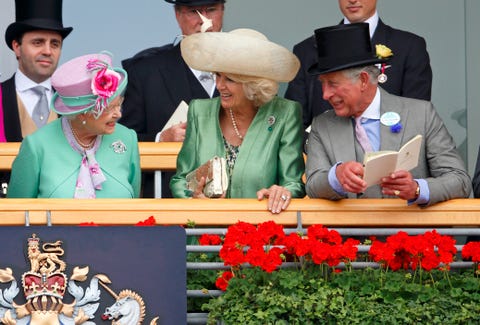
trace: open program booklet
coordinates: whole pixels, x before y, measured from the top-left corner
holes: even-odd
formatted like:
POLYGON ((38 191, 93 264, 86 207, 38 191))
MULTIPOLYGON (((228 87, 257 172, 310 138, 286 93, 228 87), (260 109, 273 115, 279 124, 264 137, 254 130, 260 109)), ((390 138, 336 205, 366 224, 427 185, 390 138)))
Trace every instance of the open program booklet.
POLYGON ((408 171, 414 168, 418 165, 420 150, 422 142, 422 135, 417 135, 403 145, 399 151, 379 151, 366 153, 364 157, 364 175, 363 179, 367 182, 367 187, 380 183, 382 178, 388 176, 392 173, 399 170, 404 170, 408 171))

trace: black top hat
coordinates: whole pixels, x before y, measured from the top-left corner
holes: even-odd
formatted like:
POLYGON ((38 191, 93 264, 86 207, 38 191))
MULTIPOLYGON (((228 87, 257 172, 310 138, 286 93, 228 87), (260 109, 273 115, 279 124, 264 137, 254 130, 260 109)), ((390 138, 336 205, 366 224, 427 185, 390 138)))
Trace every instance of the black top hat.
POLYGON ((344 24, 327 27, 315 30, 315 34, 318 56, 318 62, 308 69, 309 73, 316 75, 357 67, 371 65, 378 63, 383 63, 388 60, 378 58, 372 48, 369 32, 369 23, 355 23, 353 24, 344 24))
POLYGON ((165 0, 166 2, 171 3, 176 5, 187 6, 197 6, 215 4, 219 3, 223 3, 226 1, 224 0, 165 0))
POLYGON ((34 30, 49 30, 59 32, 64 39, 73 29, 72 27, 63 28, 62 17, 62 0, 15 0, 16 14, 16 22, 9 25, 5 33, 5 40, 9 48, 12 49, 12 41, 22 35, 23 33, 34 30))

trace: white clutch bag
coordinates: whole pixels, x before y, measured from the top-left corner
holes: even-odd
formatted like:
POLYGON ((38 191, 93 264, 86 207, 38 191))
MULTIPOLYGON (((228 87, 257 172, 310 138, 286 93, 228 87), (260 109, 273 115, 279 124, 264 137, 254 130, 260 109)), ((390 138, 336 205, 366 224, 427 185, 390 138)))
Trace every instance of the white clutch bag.
POLYGON ((186 175, 187 189, 193 192, 195 191, 201 178, 205 177, 206 181, 203 192, 205 196, 212 198, 220 197, 228 188, 228 177, 226 169, 226 160, 222 157, 214 156, 214 157, 190 173, 186 175))

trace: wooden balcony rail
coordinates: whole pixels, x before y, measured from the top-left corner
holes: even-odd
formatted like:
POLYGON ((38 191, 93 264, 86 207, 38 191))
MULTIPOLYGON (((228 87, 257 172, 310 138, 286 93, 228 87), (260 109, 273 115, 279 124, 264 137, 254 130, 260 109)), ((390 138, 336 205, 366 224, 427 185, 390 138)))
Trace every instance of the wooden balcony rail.
POLYGON ((236 223, 239 220, 255 224, 270 220, 288 226, 296 226, 298 221, 303 227, 313 224, 322 224, 329 227, 466 227, 480 226, 480 199, 458 199, 445 202, 426 208, 420 208, 414 205, 408 206, 401 199, 366 199, 333 201, 305 198, 307 199, 293 199, 288 209, 280 214, 274 215, 266 210, 266 201, 259 201, 255 199, 98 199, 90 200, 68 199, 0 199, 0 224, 5 225, 43 225, 47 224, 58 225, 77 225, 82 222, 91 222, 107 225, 132 225, 151 216, 155 217, 158 225, 184 225, 191 221, 200 226, 224 226, 236 223))
MULTIPOLYGON (((165 142, 161 143, 149 142, 139 142, 140 162, 142 171, 153 170, 175 170, 176 166, 176 160, 182 144, 178 142, 165 142)), ((7 143, 0 143, 0 170, 10 170, 13 161, 18 153, 20 143, 16 142, 11 142, 7 143)))

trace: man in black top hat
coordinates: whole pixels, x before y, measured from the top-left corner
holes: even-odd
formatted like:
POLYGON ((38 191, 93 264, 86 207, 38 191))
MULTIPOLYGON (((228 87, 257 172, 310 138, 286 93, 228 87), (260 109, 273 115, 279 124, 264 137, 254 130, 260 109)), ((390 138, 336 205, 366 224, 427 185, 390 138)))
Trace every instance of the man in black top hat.
MULTIPOLYGON (((382 44, 390 48, 393 54, 388 63, 382 67, 383 71, 380 86, 392 94, 401 96, 427 100, 431 100, 432 78, 432 71, 425 41, 422 37, 409 32, 393 28, 385 23, 380 19, 376 8, 377 0, 338 0, 340 9, 344 17, 340 24, 364 22, 369 24, 370 39, 374 45, 382 44)), ((331 108, 330 104, 322 98, 322 90, 320 81, 306 71, 316 60, 315 38, 311 36, 294 46, 293 51, 301 61, 301 68, 294 80, 289 83, 285 97, 300 102, 303 108, 304 127, 308 128, 315 116, 331 108)))
MULTIPOLYGON (((139 141, 181 142, 185 139, 186 123, 181 123, 159 133, 182 100, 188 104, 191 99, 213 97, 216 93, 214 76, 189 68, 182 58, 179 44, 169 44, 159 48, 152 48, 141 52, 134 57, 122 62, 129 75, 129 82, 125 95, 121 123, 130 128, 136 130, 139 141)), ((217 32, 222 29, 224 9, 224 0, 164 0, 174 5, 175 15, 182 34, 180 37, 203 31, 202 27, 207 32, 217 32)), ((142 197, 153 197, 153 175, 144 173, 142 197)), ((169 182, 172 173, 162 173, 161 197, 171 197, 169 182)))
MULTIPOLYGON (((4 125, 0 125, 5 135, 4 141, 13 142, 19 142, 26 136, 49 121, 57 117, 55 113, 48 110, 48 103, 53 94, 50 81, 51 76, 57 67, 60 56, 64 38, 72 31, 72 27, 64 27, 62 21, 62 0, 16 0, 16 21, 9 25, 5 33, 5 40, 9 48, 13 50, 18 62, 18 69, 12 77, 1 84, 3 117, 4 125)), ((2 185, 8 180, 9 176, 4 174, 0 174, 2 185)))
POLYGON ((332 26, 316 30, 315 34, 317 49, 317 63, 308 69, 309 73, 321 80, 323 91, 323 99, 328 101, 333 109, 315 117, 308 140, 308 155, 306 165, 306 190, 309 197, 336 200, 344 198, 372 198, 395 197, 424 206, 451 199, 468 197, 471 190, 470 178, 453 140, 431 102, 392 95, 378 86, 378 78, 381 72, 374 64, 389 64, 386 59, 377 57, 371 46, 367 23, 356 24, 332 26), (398 151, 403 145, 419 134, 423 136, 417 166, 410 171, 399 170, 382 177, 380 183, 369 187, 363 178, 364 174, 363 162, 365 153, 386 150, 398 151))
MULTIPOLYGON (((40 126, 33 122, 32 115, 35 107, 41 96, 33 89, 41 85, 45 88, 47 100, 53 95, 50 82, 50 78, 57 66, 60 57, 63 39, 72 31, 72 27, 63 27, 62 18, 62 0, 16 0, 16 21, 8 26, 5 35, 5 40, 9 48, 13 50, 18 62, 17 72, 8 80, 1 84, 5 136, 7 141, 20 141, 27 135, 36 130, 40 126)), ((42 116, 45 121, 56 117, 53 112, 48 116, 42 116)))

